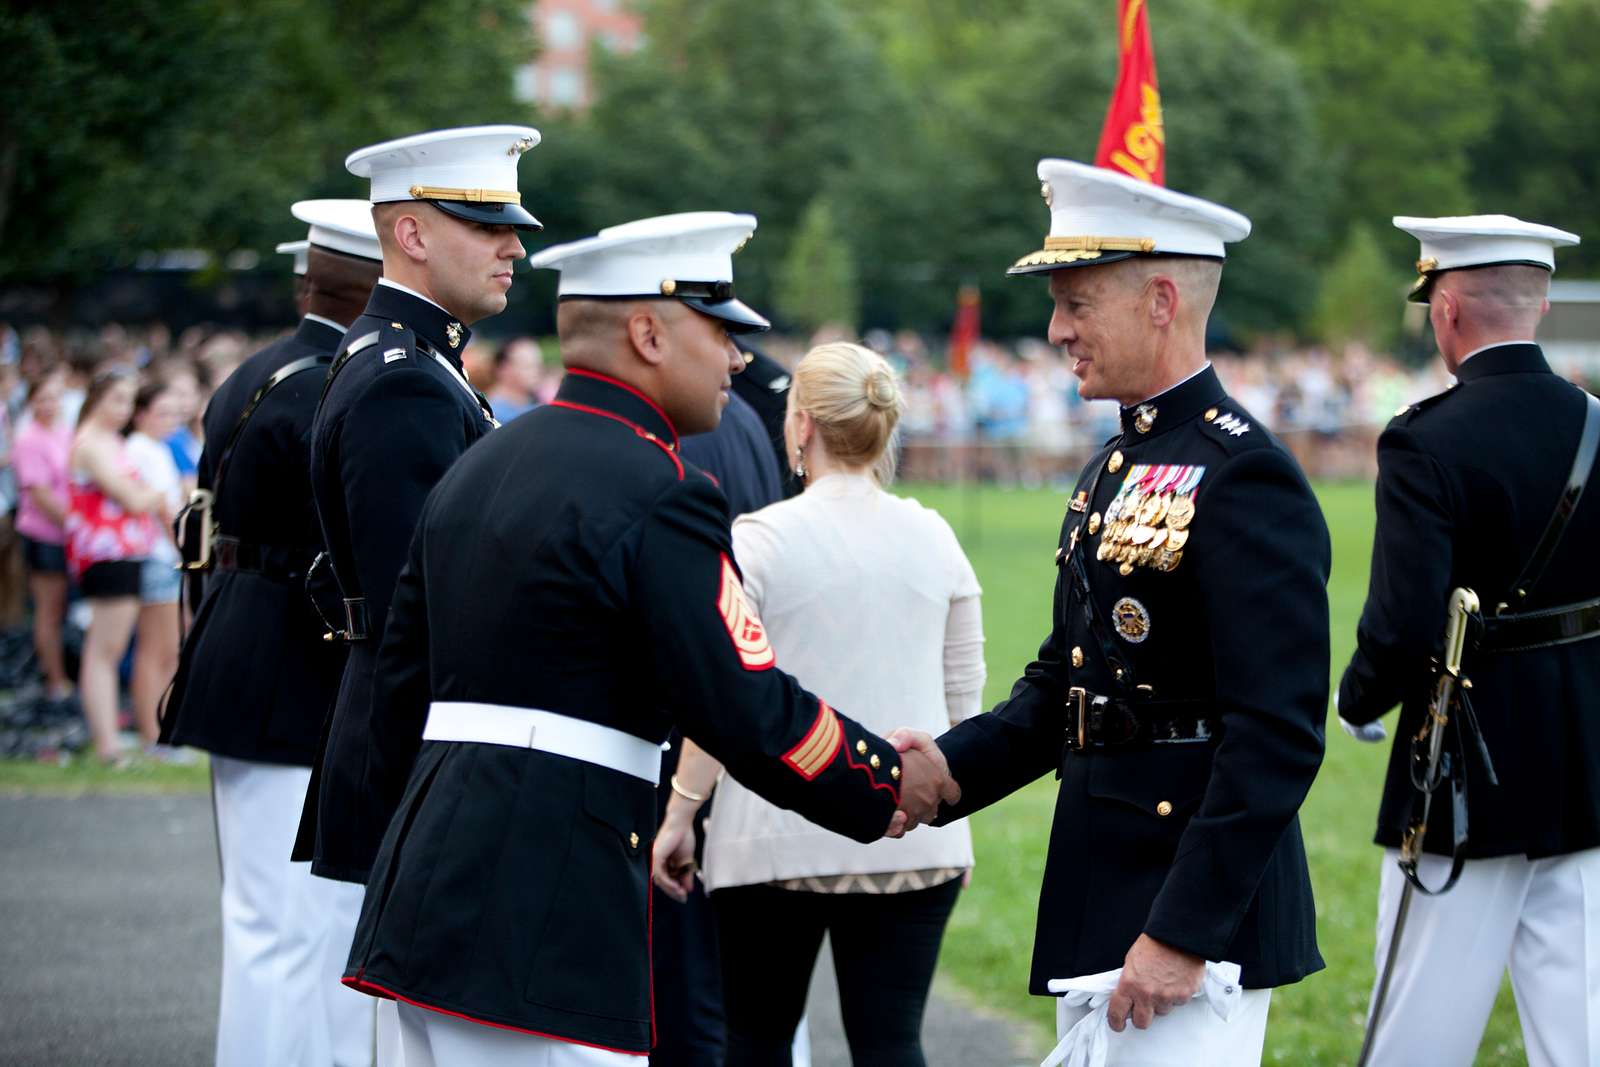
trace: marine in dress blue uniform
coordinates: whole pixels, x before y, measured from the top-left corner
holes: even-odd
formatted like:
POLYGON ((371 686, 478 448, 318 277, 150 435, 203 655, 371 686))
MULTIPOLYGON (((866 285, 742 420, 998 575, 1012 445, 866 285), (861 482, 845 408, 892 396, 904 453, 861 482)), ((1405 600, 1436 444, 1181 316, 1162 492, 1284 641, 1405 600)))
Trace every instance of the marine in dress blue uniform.
MULTIPOLYGON (((1464 744, 1467 818, 1461 880, 1443 896, 1413 895, 1371 1049, 1370 1064, 1470 1064, 1508 964, 1531 1065, 1590 1063, 1600 1054, 1600 960, 1590 947, 1600 932, 1600 703, 1600 572, 1592 555, 1600 533, 1600 490, 1594 480, 1574 499, 1568 487, 1592 398, 1554 373, 1533 337, 1544 310, 1555 248, 1578 242, 1575 234, 1505 216, 1394 219, 1422 243, 1414 299, 1427 304, 1440 354, 1458 384, 1398 412, 1378 440, 1377 520, 1368 597, 1357 629, 1357 648, 1340 682, 1337 705, 1348 730, 1364 740, 1383 740, 1382 715, 1401 706, 1374 837, 1385 849, 1375 959, 1380 972, 1389 953, 1403 880, 1395 861, 1413 811, 1411 742, 1426 718, 1451 590, 1463 586, 1477 593, 1484 613, 1461 666, 1489 763, 1464 744), (1540 577, 1526 572, 1560 501, 1571 517, 1540 577)), ((1429 888, 1444 883, 1457 830, 1451 804, 1439 797, 1431 808, 1420 874, 1429 888)))
POLYGON ((384 276, 342 342, 312 427, 310 478, 326 550, 343 604, 331 610, 330 635, 349 645, 349 655, 306 800, 295 856, 311 859, 314 873, 340 881, 364 882, 392 810, 371 786, 370 723, 374 672, 392 592, 425 497, 450 465, 495 425, 486 402, 467 380, 460 360, 475 321, 504 309, 513 263, 525 253, 516 234, 540 225, 520 204, 517 162, 539 139, 537 131, 519 126, 486 126, 428 132, 358 150, 345 161, 351 173, 371 179, 372 200, 384 257, 384 276))
POLYGON ((1060 781, 1039 906, 1030 991, 1047 995, 1050 981, 1124 968, 1109 1014, 1116 1031, 1130 1015, 1136 1029, 1112 1035, 1111 1058, 1182 1054, 1169 1062, 1242 1064, 1259 1060, 1269 990, 1320 970, 1311 888, 1297 813, 1321 762, 1328 682, 1328 533, 1312 490, 1288 450, 1225 392, 1204 356, 1204 324, 1220 273, 1225 243, 1248 235, 1249 220, 1220 206, 1071 161, 1044 160, 1038 171, 1051 212, 1051 234, 1010 272, 1048 274, 1056 304, 1050 340, 1065 345, 1086 395, 1123 401, 1121 432, 1095 454, 1071 491, 1054 559, 1041 555, 1056 584, 1049 634, 1006 701, 938 738, 963 797, 939 812, 941 823, 969 815, 1049 772, 1060 781), (1187 997, 1199 988, 1203 961, 1240 964, 1246 1004, 1224 1025, 1187 997), (1182 972, 1182 981, 1140 984, 1152 967, 1182 972))
POLYGON ((247 359, 218 389, 204 413, 206 445, 199 462, 199 500, 185 561, 198 604, 162 722, 162 740, 211 752, 222 874, 223 961, 216 1061, 220 1064, 353 1064, 371 1061, 372 1009, 338 984, 343 961, 326 951, 330 921, 356 904, 345 888, 311 876, 308 865, 288 859, 322 724, 344 667, 344 647, 327 643, 303 591, 306 573, 321 544, 308 476, 309 431, 326 374, 344 331, 378 277, 381 256, 366 200, 315 200, 296 203, 291 210, 310 230, 298 253, 303 317, 295 331, 247 359))
POLYGON ((889 829, 904 795, 932 804, 946 784, 937 764, 895 750, 777 670, 763 628, 746 601, 732 551, 726 500, 714 480, 681 458, 678 435, 715 426, 731 376, 743 364, 727 333, 764 328, 767 322, 732 295, 732 253, 754 231, 753 217, 710 212, 642 220, 533 256, 533 264, 561 269, 559 328, 568 373, 554 401, 519 419, 464 456, 430 496, 396 592, 377 677, 377 781, 399 804, 373 870, 346 977, 355 988, 400 1000, 407 1061, 448 1048, 448 1062, 638 1063, 652 1046, 649 869, 662 741, 674 723, 769 797, 859 841, 889 829))

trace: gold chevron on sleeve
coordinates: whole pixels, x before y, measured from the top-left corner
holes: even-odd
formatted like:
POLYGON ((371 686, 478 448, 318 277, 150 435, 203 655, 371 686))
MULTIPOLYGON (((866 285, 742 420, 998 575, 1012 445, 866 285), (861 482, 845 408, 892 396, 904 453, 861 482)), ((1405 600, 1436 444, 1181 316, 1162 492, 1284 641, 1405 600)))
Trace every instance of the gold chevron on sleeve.
POLYGON ((784 762, 808 781, 813 779, 832 762, 843 742, 843 728, 834 711, 824 702, 819 701, 819 715, 805 737, 782 757, 784 762))

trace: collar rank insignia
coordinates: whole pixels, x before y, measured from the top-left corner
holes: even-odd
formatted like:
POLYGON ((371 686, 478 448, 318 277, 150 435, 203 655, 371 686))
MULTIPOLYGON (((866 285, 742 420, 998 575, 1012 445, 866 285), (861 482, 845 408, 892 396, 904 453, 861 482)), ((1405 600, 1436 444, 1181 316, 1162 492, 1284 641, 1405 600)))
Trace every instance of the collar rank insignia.
POLYGON ((1152 405, 1146 404, 1140 404, 1135 411, 1134 424, 1137 431, 1142 434, 1147 434, 1152 428, 1158 414, 1158 409, 1152 405))
POLYGON ((742 665, 749 671, 762 671, 774 666, 775 657, 760 619, 748 604, 739 577, 727 555, 721 555, 721 578, 717 607, 742 665))
POLYGON ((452 349, 457 348, 461 344, 463 328, 459 322, 450 322, 445 327, 448 343, 452 349))
POLYGON ((1132 597, 1123 597, 1114 604, 1111 612, 1114 626, 1119 636, 1130 643, 1137 644, 1144 642, 1148 638, 1151 627, 1151 618, 1148 610, 1142 602, 1132 597))
POLYGON ((1250 424, 1232 413, 1226 413, 1215 420, 1214 425, 1235 437, 1240 436, 1249 431, 1250 424))

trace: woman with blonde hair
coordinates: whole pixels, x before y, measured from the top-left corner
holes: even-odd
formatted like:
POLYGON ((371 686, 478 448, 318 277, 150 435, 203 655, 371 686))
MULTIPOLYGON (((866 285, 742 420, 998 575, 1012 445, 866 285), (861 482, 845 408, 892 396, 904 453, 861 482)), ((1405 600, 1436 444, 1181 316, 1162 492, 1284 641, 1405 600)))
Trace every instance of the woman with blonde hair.
MULTIPOLYGON (((895 432, 904 404, 893 370, 879 355, 856 344, 830 343, 813 348, 795 367, 784 428, 786 450, 804 493, 735 520, 732 539, 750 607, 764 627, 779 664, 823 697, 881 733, 903 725, 934 733, 978 711, 985 675, 977 578, 950 528, 937 513, 884 490, 893 475, 895 432)), ((716 914, 725 991, 728 1038, 726 1067, 790 1063, 789 1050, 822 937, 830 933, 845 1030, 855 1064, 922 1066, 921 1022, 943 932, 972 861, 969 829, 963 822, 862 846, 759 798, 722 772, 714 759, 687 741, 655 849, 655 879, 662 889, 681 901, 693 887, 693 814, 717 785, 716 806, 706 826, 704 879, 716 914), (784 951, 773 953, 773 931, 781 931, 784 951)))

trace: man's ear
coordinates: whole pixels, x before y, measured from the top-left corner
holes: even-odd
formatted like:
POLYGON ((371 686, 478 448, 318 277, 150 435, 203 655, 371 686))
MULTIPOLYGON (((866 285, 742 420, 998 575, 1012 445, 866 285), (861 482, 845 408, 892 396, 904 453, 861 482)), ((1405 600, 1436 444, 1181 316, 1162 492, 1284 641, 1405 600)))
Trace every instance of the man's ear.
POLYGON ((395 245, 410 259, 419 263, 425 263, 427 259, 427 237, 424 226, 418 216, 408 212, 396 216, 393 221, 393 236, 395 245))
POLYGON ((1181 292, 1176 282, 1170 277, 1164 274, 1155 274, 1148 280, 1146 292, 1150 301, 1149 310, 1152 325, 1158 328, 1170 327, 1177 319, 1181 300, 1181 292))
POLYGON ((658 366, 664 362, 669 346, 662 319, 656 314, 655 310, 647 305, 639 305, 628 315, 625 325, 626 333, 632 347, 643 361, 652 366, 658 366))

